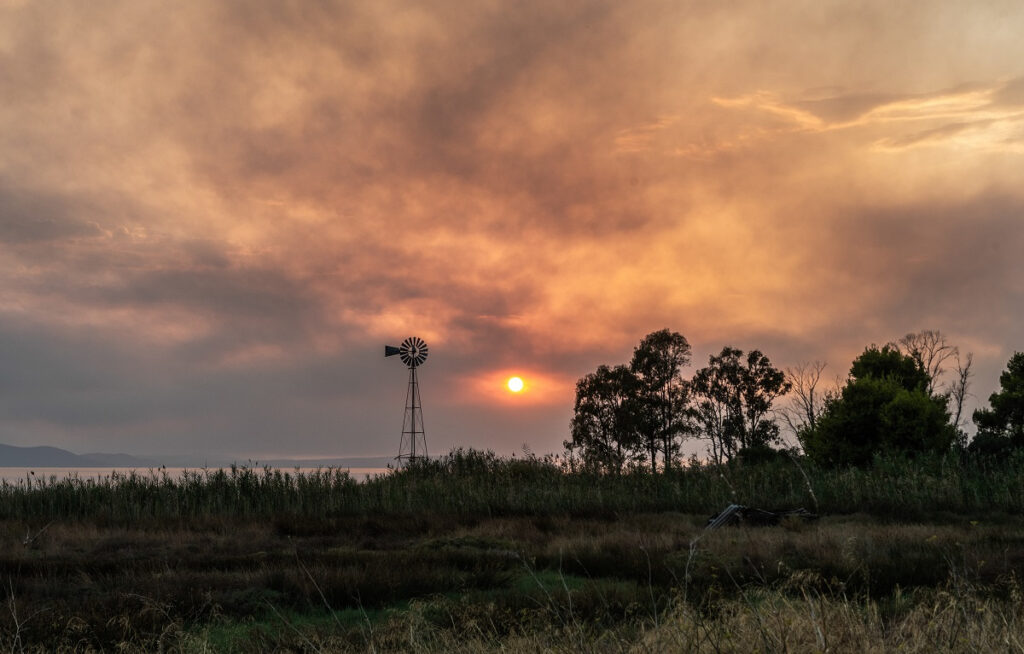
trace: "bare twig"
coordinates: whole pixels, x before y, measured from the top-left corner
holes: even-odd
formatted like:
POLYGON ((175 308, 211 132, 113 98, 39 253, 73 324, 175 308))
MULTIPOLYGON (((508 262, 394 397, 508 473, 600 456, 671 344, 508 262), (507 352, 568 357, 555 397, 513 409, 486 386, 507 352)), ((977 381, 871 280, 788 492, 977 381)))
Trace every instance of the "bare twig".
POLYGON ((791 453, 787 452, 794 464, 800 472, 804 479, 806 487, 810 495, 815 507, 815 513, 820 515, 820 509, 818 501, 809 478, 805 471, 795 456, 791 453))
POLYGON ((7 606, 10 613, 14 627, 14 631, 11 643, 11 650, 12 654, 15 652, 23 653, 25 651, 22 637, 22 633, 26 624, 34 618, 48 610, 44 608, 34 613, 23 619, 19 616, 17 608, 17 603, 12 580, 9 576, 7 583, 7 606))
POLYGON ((895 344, 901 352, 915 359, 929 378, 927 390, 929 394, 935 393, 939 387, 939 380, 945 371, 942 365, 946 360, 959 354, 958 348, 948 342, 946 336, 937 330, 924 330, 919 332, 907 334, 895 344))
POLYGON ((314 645, 307 637, 288 620, 278 610, 271 602, 264 600, 264 602, 278 618, 307 644, 312 651, 318 652, 322 652, 322 650, 314 645))
POLYGON ((24 648, 21 637, 21 632, 24 624, 19 620, 17 609, 17 605, 12 582, 9 577, 8 582, 8 589, 9 591, 7 601, 9 611, 11 615, 14 626, 14 632, 12 640, 11 652, 24 652, 24 648))
POLYGON ((950 401, 955 407, 955 413, 953 421, 954 426, 959 432, 961 429, 961 423, 964 401, 971 395, 969 391, 970 378, 973 374, 972 370, 973 358, 973 353, 968 353, 964 361, 961 361, 958 353, 956 356, 956 377, 952 383, 950 390, 950 401))
POLYGON ((53 524, 52 520, 33 534, 29 528, 22 543, 26 547, 32 547, 40 536, 47 528, 53 524))
POLYGON ((295 553, 296 562, 299 567, 313 585, 320 597, 325 607, 331 615, 339 628, 343 628, 343 625, 335 612, 330 605, 325 595, 313 576, 299 558, 297 549, 296 548, 295 553))
POLYGON ((659 621, 657 605, 654 594, 653 585, 653 575, 650 556, 646 548, 640 545, 640 550, 644 553, 647 561, 648 573, 648 588, 652 606, 652 616, 654 621, 654 625, 656 629, 659 627, 659 621))

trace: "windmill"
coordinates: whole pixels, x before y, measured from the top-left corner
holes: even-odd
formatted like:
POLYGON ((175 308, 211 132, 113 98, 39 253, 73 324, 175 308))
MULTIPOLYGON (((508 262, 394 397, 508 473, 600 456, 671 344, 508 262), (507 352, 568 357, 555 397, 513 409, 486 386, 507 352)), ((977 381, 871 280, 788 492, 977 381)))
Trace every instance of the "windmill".
POLYGON ((409 378, 399 452, 396 458, 401 466, 403 460, 414 461, 417 456, 427 456, 427 451, 417 372, 418 366, 422 365, 428 355, 428 348, 426 343, 418 337, 408 337, 399 347, 385 346, 385 357, 399 355, 403 363, 407 364, 409 371, 409 378))

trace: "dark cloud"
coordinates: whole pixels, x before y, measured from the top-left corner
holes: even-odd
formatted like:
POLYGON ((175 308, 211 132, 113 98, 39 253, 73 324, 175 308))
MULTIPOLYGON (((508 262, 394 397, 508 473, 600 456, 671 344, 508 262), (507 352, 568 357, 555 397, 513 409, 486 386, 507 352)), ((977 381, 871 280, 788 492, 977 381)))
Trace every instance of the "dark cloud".
POLYGON ((318 311, 319 306, 309 295, 307 289, 286 277, 278 269, 230 269, 214 268, 210 270, 197 269, 148 271, 136 277, 128 279, 121 286, 101 290, 97 299, 113 304, 144 307, 151 305, 169 305, 183 308, 200 316, 227 316, 245 323, 284 315, 299 322, 307 313, 318 311))
MULTIPOLYGON (((213 369, 171 359, 105 333, 44 329, 7 318, 0 323, 0 351, 6 363, 0 373, 2 438, 9 443, 30 445, 43 433, 56 445, 78 450, 108 448, 151 454, 197 453, 236 455, 261 452, 292 456, 388 454, 398 447, 406 380, 405 367, 383 357, 381 343, 351 339, 344 352, 322 355, 310 354, 213 369)), ((474 363, 441 347, 421 372, 426 415, 431 427, 431 446, 442 452, 462 444, 493 448, 560 438, 565 406, 528 413, 506 409, 498 420, 490 408, 454 403, 450 389, 474 363), (552 415, 559 430, 549 426, 552 415)))
POLYGON ((229 194, 259 192, 356 211, 358 221, 366 211, 388 210, 392 225, 417 226, 421 222, 403 217, 425 189, 446 189, 444 213, 430 218, 503 234, 526 228, 563 233, 632 229, 648 220, 638 197, 622 201, 631 176, 612 169, 609 132, 620 124, 600 109, 621 94, 639 96, 640 91, 628 76, 615 78, 615 90, 607 88, 608 66, 617 64, 599 47, 627 35, 607 5, 583 4, 558 10, 544 10, 528 5, 501 11, 465 11, 464 6, 439 6, 423 15, 424 27, 392 31, 370 12, 332 5, 316 10, 324 27, 310 28, 302 10, 282 5, 267 12, 240 11, 230 15, 233 50, 223 53, 219 33, 197 43, 201 57, 174 63, 194 74, 171 101, 154 109, 172 115, 168 124, 188 144, 200 173, 216 180, 219 192, 229 194), (268 119, 259 112, 260 99, 274 92, 280 75, 289 75, 281 92, 292 96, 296 105, 287 118, 268 119), (295 65, 267 59, 267 47, 312 52, 308 63, 295 65), (539 104, 552 113, 545 126, 532 124, 539 104), (508 206, 500 218, 480 202, 508 206), (381 192, 389 195, 387 206, 373 206, 381 192), (221 65, 209 72, 205 63, 215 56, 221 65), (587 215, 585 223, 571 218, 580 213, 587 215), (594 203, 607 208, 594 213, 594 203))
POLYGON ((819 99, 795 102, 794 106, 809 112, 829 123, 843 123, 852 121, 877 108, 903 98, 895 94, 875 94, 866 94, 841 95, 819 99))
POLYGON ((983 127, 992 123, 992 121, 980 121, 973 123, 963 122, 951 123, 901 136, 883 140, 882 144, 887 147, 896 148, 902 148, 917 145, 931 141, 942 140, 975 127, 983 127))
MULTIPOLYGON (((889 241, 881 248, 876 238, 872 251, 860 250, 867 265, 881 267, 886 276, 899 281, 889 288, 890 298, 875 310, 897 324, 912 324, 915 320, 944 325, 950 330, 993 334, 988 327, 974 324, 984 315, 985 321, 999 326, 998 332, 1024 320, 1024 288, 1007 280, 1024 279, 1024 260, 1018 255, 1024 248, 1024 201, 999 194, 987 194, 963 203, 951 205, 922 204, 914 206, 891 207, 858 216, 856 230, 864 234, 878 234, 889 241), (900 249, 893 248, 891 243, 900 243, 900 249)), ((866 240, 847 233, 853 243, 866 240)))
POLYGON ((0 178, 0 244, 17 245, 99 236, 101 232, 97 224, 84 221, 80 217, 83 212, 82 201, 67 197, 12 187, 0 178))

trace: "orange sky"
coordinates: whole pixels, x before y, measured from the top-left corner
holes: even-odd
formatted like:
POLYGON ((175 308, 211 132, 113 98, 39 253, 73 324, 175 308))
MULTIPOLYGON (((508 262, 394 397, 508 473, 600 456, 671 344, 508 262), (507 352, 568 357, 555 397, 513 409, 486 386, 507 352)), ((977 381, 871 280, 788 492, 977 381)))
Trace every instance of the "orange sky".
POLYGON ((0 1, 0 443, 57 445, 76 451, 321 455, 391 454, 398 444, 406 373, 380 346, 416 334, 430 342, 432 356, 421 372, 428 440, 436 452, 459 446, 557 451, 566 435, 575 379, 603 363, 623 363, 643 334, 668 326, 690 339, 698 366, 724 345, 762 349, 779 366, 823 358, 838 375, 864 346, 920 329, 939 329, 977 358, 976 394, 986 398, 1012 351, 1024 348, 1024 39, 1024 6, 1003 2, 428 2, 46 2, 0 1), (511 398, 500 386, 514 372, 533 383, 529 393, 511 398))

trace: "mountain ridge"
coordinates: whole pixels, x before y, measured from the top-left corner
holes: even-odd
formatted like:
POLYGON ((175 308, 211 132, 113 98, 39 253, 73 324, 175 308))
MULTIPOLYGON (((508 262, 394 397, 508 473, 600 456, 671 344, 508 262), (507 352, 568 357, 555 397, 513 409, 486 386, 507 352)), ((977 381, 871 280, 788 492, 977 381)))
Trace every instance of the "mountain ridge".
POLYGON ((324 467, 351 468, 384 468, 394 463, 394 458, 385 456, 299 458, 248 459, 243 461, 226 457, 200 461, 196 459, 182 456, 162 456, 158 459, 119 453, 96 453, 78 454, 52 446, 38 446, 24 447, 0 444, 0 467, 121 468, 155 468, 163 466, 188 468, 219 468, 234 465, 254 467, 268 466, 283 469, 295 467, 308 468, 324 467))
POLYGON ((160 465, 155 461, 126 454, 94 453, 78 454, 59 448, 47 446, 22 447, 0 444, 0 467, 80 467, 84 468, 95 467, 156 467, 160 465))

